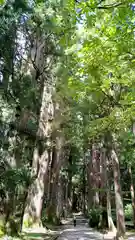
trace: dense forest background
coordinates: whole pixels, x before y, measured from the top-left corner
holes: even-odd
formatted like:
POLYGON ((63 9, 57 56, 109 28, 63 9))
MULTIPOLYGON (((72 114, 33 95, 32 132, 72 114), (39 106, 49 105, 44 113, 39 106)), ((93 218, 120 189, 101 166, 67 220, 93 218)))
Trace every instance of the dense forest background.
POLYGON ((89 226, 109 229, 117 232, 117 236, 124 236, 126 229, 127 220, 135 228, 135 202, 134 195, 135 173, 135 79, 135 8, 134 1, 124 0, 119 1, 111 0, 48 0, 44 1, 40 0, 35 1, 25 0, 8 0, 0 7, 0 234, 16 234, 26 228, 33 227, 46 227, 48 223, 59 225, 63 219, 75 212, 82 211, 89 219, 89 226))

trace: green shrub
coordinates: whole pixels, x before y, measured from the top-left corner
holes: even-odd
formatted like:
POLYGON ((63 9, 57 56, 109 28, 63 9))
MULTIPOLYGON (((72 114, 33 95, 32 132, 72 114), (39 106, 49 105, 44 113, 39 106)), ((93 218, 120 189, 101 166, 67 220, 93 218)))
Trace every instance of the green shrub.
POLYGON ((43 226, 46 226, 46 224, 60 225, 61 224, 60 220, 57 216, 55 212, 54 208, 51 204, 49 207, 43 209, 42 214, 42 220, 43 226))
POLYGON ((98 208, 99 209, 93 208, 89 210, 89 226, 92 227, 98 227, 99 226, 100 216, 102 214, 102 210, 98 208))
POLYGON ((18 231, 19 227, 17 223, 13 218, 14 217, 10 217, 7 223, 6 224, 6 231, 7 235, 16 236, 18 235, 18 231))
POLYGON ((6 232, 5 225, 5 219, 4 215, 1 215, 0 218, 0 239, 2 235, 3 236, 6 232))
POLYGON ((124 212, 125 210, 125 220, 132 220, 133 218, 133 213, 132 204, 127 204, 125 207, 124 212))

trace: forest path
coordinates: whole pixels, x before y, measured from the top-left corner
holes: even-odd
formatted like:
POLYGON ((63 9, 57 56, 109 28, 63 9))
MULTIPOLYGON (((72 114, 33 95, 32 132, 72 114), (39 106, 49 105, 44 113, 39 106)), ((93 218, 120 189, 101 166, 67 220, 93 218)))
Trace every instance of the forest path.
MULTIPOLYGON (((63 223, 63 225, 61 229, 58 228, 58 227, 54 230, 48 232, 48 233, 36 231, 36 229, 33 230, 35 230, 34 232, 28 231, 25 235, 24 233, 23 239, 30 240, 50 240, 54 239, 61 240, 103 240, 114 240, 114 234, 111 232, 104 234, 104 235, 97 231, 89 227, 87 219, 82 216, 84 215, 78 214, 80 215, 76 215, 77 224, 75 228, 73 225, 73 220, 72 218, 68 218, 68 219, 62 221, 63 223)), ((128 240, 135 240, 135 233, 131 232, 127 232, 127 234, 126 235, 128 240)))
POLYGON ((99 240, 103 239, 103 235, 100 233, 90 228, 89 228, 88 224, 88 220, 86 219, 81 215, 76 215, 76 227, 73 226, 73 220, 71 219, 69 219, 69 221, 66 225, 65 223, 64 229, 61 233, 58 239, 59 240, 89 240, 87 239, 95 240, 99 240))
MULTIPOLYGON (((93 229, 88 226, 88 220, 81 215, 76 215, 76 222, 77 224, 75 228, 73 225, 73 219, 69 218, 66 224, 64 225, 63 230, 62 229, 60 236, 56 239, 59 240, 95 240, 114 240, 114 235, 111 231, 110 233, 104 235, 97 231, 93 229)), ((130 240, 135 240, 135 234, 133 233, 128 233, 127 235, 127 239, 130 240)))

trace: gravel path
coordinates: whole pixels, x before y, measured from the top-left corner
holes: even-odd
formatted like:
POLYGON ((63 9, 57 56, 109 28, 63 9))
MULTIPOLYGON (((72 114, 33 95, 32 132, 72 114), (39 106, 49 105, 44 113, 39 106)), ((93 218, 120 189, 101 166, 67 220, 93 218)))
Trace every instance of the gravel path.
MULTIPOLYGON (((60 235, 57 240, 92 240, 114 240, 113 232, 112 234, 111 232, 109 233, 104 235, 93 229, 88 226, 88 221, 81 215, 77 216, 76 217, 76 222, 77 224, 75 228, 73 225, 73 220, 71 219, 68 220, 70 221, 66 224, 64 226, 63 230, 62 230, 60 235)), ((127 235, 127 239, 130 240, 135 240, 135 234, 130 234, 132 233, 128 234, 127 235)))
POLYGON ((88 227, 88 223, 86 219, 83 218, 83 216, 76 216, 76 223, 77 223, 76 227, 74 227, 72 221, 69 223, 65 225, 64 229, 61 233, 58 239, 59 240, 89 240, 87 239, 96 240, 103 240, 103 235, 96 231, 88 227))

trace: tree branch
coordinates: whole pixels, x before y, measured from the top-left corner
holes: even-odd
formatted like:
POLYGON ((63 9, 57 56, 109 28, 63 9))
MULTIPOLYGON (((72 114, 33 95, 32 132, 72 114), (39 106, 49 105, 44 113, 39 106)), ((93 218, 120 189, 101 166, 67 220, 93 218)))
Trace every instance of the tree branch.
POLYGON ((45 142, 50 138, 42 136, 41 136, 37 133, 37 129, 31 129, 27 127, 21 127, 17 124, 13 122, 11 123, 10 124, 10 128, 13 130, 14 129, 18 131, 19 133, 24 135, 31 139, 33 139, 35 141, 41 141, 45 142))
POLYGON ((105 1, 106 0, 100 0, 98 3, 98 5, 105 1))
POLYGON ((116 3, 108 5, 101 6, 97 6, 98 9, 109 9, 113 8, 118 7, 126 3, 127 2, 118 2, 120 3, 116 3))
POLYGON ((88 7, 90 7, 92 9, 104 9, 102 10, 107 9, 109 9, 121 6, 127 3, 125 2, 127 1, 117 2, 119 3, 115 2, 111 4, 104 5, 100 6, 98 5, 103 4, 101 3, 105 1, 104 0, 100 0, 97 6, 93 7, 93 8, 87 3, 86 3, 88 7))

